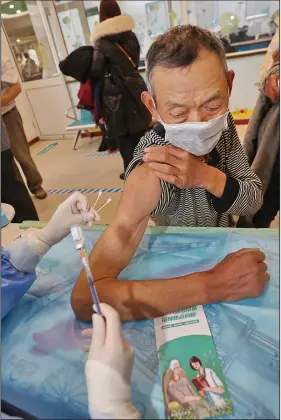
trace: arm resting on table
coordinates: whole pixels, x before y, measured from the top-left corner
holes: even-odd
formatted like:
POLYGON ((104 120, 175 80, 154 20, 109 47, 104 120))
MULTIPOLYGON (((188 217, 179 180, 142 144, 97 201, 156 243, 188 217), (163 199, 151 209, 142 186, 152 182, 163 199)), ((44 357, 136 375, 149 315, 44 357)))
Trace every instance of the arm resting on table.
MULTIPOLYGON (((121 281, 116 278, 129 263, 133 257, 146 229, 150 214, 159 202, 161 191, 160 182, 156 175, 144 164, 134 169, 129 177, 115 217, 111 225, 103 234, 97 243, 89 258, 92 271, 100 301, 109 304, 119 312, 122 321, 155 317, 194 305, 207 303, 205 288, 206 273, 198 273, 166 280, 121 281)), ((92 298, 84 271, 81 271, 71 296, 71 305, 77 317, 84 321, 92 321, 92 298)))

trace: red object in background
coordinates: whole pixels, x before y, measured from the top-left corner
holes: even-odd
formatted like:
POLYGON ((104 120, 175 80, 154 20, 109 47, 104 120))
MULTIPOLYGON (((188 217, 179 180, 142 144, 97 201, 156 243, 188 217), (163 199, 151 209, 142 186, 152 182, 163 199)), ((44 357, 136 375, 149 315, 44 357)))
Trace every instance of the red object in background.
POLYGON ((246 110, 242 109, 241 108, 240 113, 244 113, 245 111, 246 110))
POLYGON ((79 99, 78 108, 83 109, 90 111, 93 115, 94 116, 93 120, 96 121, 98 120, 98 112, 97 107, 93 98, 92 85, 90 80, 88 80, 83 85, 81 82, 79 90, 77 95, 79 99))
POLYGON ((209 387, 209 385, 204 375, 200 375, 200 376, 194 379, 192 379, 192 382, 198 391, 201 391, 203 388, 208 387, 209 387))

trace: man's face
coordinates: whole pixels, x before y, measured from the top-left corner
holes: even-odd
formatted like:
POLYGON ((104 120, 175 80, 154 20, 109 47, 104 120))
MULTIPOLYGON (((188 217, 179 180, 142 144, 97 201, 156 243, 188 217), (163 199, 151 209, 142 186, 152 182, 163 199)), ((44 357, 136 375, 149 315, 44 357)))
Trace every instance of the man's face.
POLYGON ((148 92, 143 92, 142 97, 143 102, 156 120, 160 118, 166 123, 171 124, 189 122, 204 122, 217 117, 223 114, 227 111, 229 102, 229 95, 231 91, 234 75, 234 71, 229 71, 227 76, 222 62, 216 54, 205 49, 201 49, 199 56, 191 65, 182 69, 180 68, 168 69, 161 67, 156 67, 153 73, 153 87, 157 110, 155 109, 153 101, 148 92))

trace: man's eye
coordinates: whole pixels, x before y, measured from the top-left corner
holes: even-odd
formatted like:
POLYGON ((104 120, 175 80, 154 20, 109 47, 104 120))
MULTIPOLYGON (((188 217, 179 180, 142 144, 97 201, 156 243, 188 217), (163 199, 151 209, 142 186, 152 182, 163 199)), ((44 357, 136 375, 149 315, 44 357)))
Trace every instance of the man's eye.
POLYGON ((184 118, 186 114, 179 114, 171 116, 175 119, 179 119, 184 118))
POLYGON ((220 104, 216 103, 218 104, 207 104, 205 105, 205 109, 209 110, 214 111, 218 110, 221 106, 223 104, 219 103, 220 104))

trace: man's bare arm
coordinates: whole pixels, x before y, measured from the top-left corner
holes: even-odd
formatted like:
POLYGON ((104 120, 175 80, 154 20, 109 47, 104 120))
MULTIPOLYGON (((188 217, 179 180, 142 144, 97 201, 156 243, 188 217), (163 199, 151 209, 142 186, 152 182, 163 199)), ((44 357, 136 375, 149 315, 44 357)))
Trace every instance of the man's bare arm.
MULTIPOLYGON (((169 279, 146 280, 140 281, 122 281, 117 279, 118 275, 130 262, 143 236, 151 212, 158 204, 161 193, 160 181, 152 171, 144 164, 133 171, 128 180, 114 220, 110 226, 100 238, 90 256, 90 264, 96 284, 97 292, 101 301, 109 304, 118 311, 123 321, 155 317, 199 304, 204 304, 222 300, 235 300, 260 294, 268 277, 263 262, 264 256, 260 251, 246 250, 230 255, 213 269, 207 272, 197 273, 169 279)), ((93 301, 84 271, 82 270, 74 287, 71 298, 71 305, 77 317, 84 321, 91 321, 93 301)))
MULTIPOLYGON (((128 180, 114 220, 110 226, 100 238, 90 256, 90 262, 100 300, 109 304, 118 310, 123 320, 128 320, 153 317, 198 303, 198 296, 203 301, 204 291, 204 282, 200 280, 203 274, 195 274, 189 282, 181 278, 165 280, 129 281, 117 280, 118 275, 130 262, 143 236, 151 212, 158 204, 161 193, 161 187, 158 179, 146 165, 142 165, 134 170, 128 180)), ((92 299, 84 271, 82 271, 73 290, 71 302, 74 311, 78 317, 84 320, 91 320, 92 312, 92 299)))
POLYGON ((4 106, 8 105, 11 102, 20 94, 21 90, 21 86, 19 82, 18 82, 14 84, 13 84, 9 87, 8 88, 3 90, 2 92, 1 99, 1 105, 4 106))

